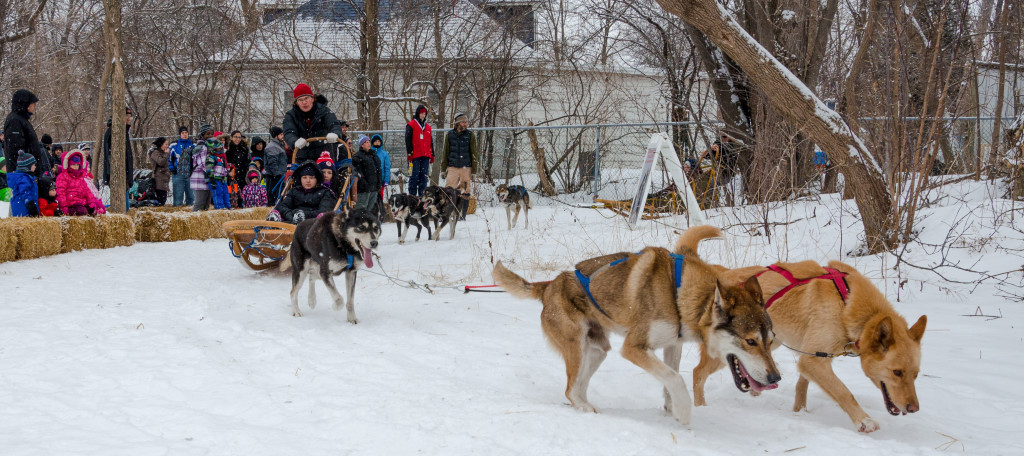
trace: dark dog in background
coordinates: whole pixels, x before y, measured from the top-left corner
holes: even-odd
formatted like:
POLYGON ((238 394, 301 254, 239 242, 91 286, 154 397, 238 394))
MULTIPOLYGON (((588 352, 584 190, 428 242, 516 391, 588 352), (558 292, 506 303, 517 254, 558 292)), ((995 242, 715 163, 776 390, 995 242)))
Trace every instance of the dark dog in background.
POLYGON ((401 193, 391 195, 388 202, 398 230, 399 244, 404 244, 410 225, 414 225, 417 229, 416 241, 420 240, 420 235, 423 228, 426 227, 428 234, 428 240, 431 236, 430 217, 422 204, 419 198, 413 195, 401 193), (403 224, 405 228, 403 231, 403 224))
POLYGON ((299 289, 308 276, 309 282, 308 306, 314 310, 316 303, 314 282, 318 278, 325 283, 333 299, 333 308, 337 311, 346 305, 348 322, 358 324, 354 311, 354 293, 357 271, 361 262, 368 268, 373 268, 372 250, 377 247, 381 229, 378 217, 365 209, 359 208, 348 213, 328 212, 315 219, 304 220, 296 226, 291 246, 281 266, 282 271, 292 270, 292 286, 290 294, 293 316, 302 316, 298 306, 297 296, 299 289), (342 298, 335 285, 333 277, 342 273, 346 274, 347 301, 342 298))
POLYGON ((524 211, 525 221, 525 228, 528 228, 529 224, 528 212, 532 207, 530 200, 530 196, 526 188, 520 185, 513 185, 501 184, 496 189, 496 193, 499 200, 505 207, 509 230, 516 225, 520 210, 524 211), (512 207, 515 207, 515 216, 512 218, 511 211, 512 207))
POLYGON ((435 229, 433 237, 435 241, 439 241, 441 228, 450 224, 450 239, 454 238, 455 227, 459 218, 465 214, 468 209, 469 201, 469 195, 449 187, 429 186, 424 191, 421 202, 426 212, 434 221, 435 229))

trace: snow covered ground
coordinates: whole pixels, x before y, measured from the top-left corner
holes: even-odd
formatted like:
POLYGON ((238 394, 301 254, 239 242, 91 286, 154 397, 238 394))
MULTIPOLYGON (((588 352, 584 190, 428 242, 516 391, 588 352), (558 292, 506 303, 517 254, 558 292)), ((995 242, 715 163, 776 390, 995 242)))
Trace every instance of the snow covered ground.
MULTIPOLYGON (((455 238, 398 245, 394 225, 385 225, 377 270, 434 287, 436 294, 398 286, 381 276, 360 272, 356 301, 358 326, 331 309, 326 289, 318 283, 319 307, 307 312, 302 291, 303 318, 290 316, 287 277, 255 274, 237 264, 224 240, 145 244, 0 264, 0 455, 84 454, 124 455, 463 454, 511 455, 528 454, 730 454, 1023 454, 1024 391, 1015 384, 1024 371, 1021 304, 1004 297, 1013 288, 946 282, 933 272, 904 266, 896 272, 892 255, 848 257, 859 241, 853 203, 828 194, 818 201, 803 201, 766 209, 769 220, 794 222, 772 228, 772 238, 751 235, 749 224, 766 215, 762 207, 709 211, 711 224, 727 227, 728 241, 705 241, 700 250, 704 258, 730 266, 805 259, 844 259, 871 277, 909 321, 928 314, 918 392, 922 411, 894 418, 885 412, 881 393, 863 376, 857 359, 838 359, 835 371, 882 429, 869 435, 858 433, 843 411, 816 386, 809 388, 809 412, 791 412, 796 377, 795 356, 784 348, 774 352, 784 377, 780 387, 757 398, 738 393, 729 374, 719 371, 707 383, 708 407, 695 408, 691 425, 683 427, 662 412, 661 386, 649 375, 612 352, 591 383, 590 400, 602 413, 589 415, 570 408, 564 396, 564 364, 544 341, 539 324, 540 303, 497 293, 462 293, 448 286, 491 283, 491 263, 500 259, 512 270, 541 281, 592 255, 672 243, 683 218, 644 222, 636 232, 611 213, 556 204, 533 210, 529 229, 506 230, 503 210, 483 208, 459 226, 455 238), (977 311, 1002 318, 968 317, 977 311)), ((920 240, 901 253, 918 265, 934 265, 944 251, 948 259, 994 273, 1021 267, 1022 234, 1008 220, 1009 203, 992 197, 993 190, 975 183, 951 185, 922 215, 920 240), (966 234, 946 251, 925 245, 944 240, 951 227, 966 234)), ((698 355, 696 346, 686 345, 681 371, 689 386, 698 355)), ((952 280, 974 281, 973 275, 940 268, 952 280)))

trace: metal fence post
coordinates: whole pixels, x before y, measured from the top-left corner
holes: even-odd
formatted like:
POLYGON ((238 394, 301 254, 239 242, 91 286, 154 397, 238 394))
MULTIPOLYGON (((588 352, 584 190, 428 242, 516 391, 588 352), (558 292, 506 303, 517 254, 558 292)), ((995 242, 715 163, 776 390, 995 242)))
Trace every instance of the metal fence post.
POLYGON ((602 130, 601 127, 597 127, 597 131, 593 177, 593 183, 592 187, 593 191, 593 196, 596 200, 598 193, 600 189, 600 160, 601 138, 601 134, 602 130))

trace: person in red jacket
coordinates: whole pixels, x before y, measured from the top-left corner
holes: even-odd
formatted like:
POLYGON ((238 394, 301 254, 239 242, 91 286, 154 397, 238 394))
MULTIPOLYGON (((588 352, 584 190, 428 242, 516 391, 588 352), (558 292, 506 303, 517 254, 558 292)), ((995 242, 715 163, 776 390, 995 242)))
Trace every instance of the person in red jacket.
POLYGON ((56 184, 54 180, 48 176, 44 176, 38 180, 38 208, 40 215, 46 217, 59 216, 64 215, 59 208, 56 198, 56 184))
POLYGON ((407 159, 414 165, 411 173, 408 193, 420 197, 428 184, 429 165, 434 162, 434 152, 432 144, 431 126, 426 122, 427 108, 423 105, 419 105, 416 110, 414 118, 407 124, 405 135, 406 143, 407 159))

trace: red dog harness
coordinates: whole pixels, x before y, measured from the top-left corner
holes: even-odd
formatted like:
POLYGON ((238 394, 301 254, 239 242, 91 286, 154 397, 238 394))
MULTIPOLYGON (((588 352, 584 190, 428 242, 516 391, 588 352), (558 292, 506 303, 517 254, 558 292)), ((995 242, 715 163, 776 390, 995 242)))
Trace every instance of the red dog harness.
POLYGON ((836 287, 843 301, 846 302, 849 290, 845 280, 846 273, 841 272, 833 268, 824 267, 828 273, 823 275, 799 280, 794 277, 792 273, 782 268, 775 264, 766 267, 767 269, 756 274, 755 277, 770 271, 778 273, 789 281, 789 285, 775 293, 765 304, 766 311, 776 300, 781 298, 785 293, 798 286, 803 285, 817 279, 830 279, 836 287))

